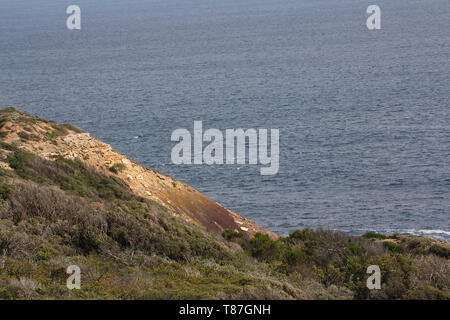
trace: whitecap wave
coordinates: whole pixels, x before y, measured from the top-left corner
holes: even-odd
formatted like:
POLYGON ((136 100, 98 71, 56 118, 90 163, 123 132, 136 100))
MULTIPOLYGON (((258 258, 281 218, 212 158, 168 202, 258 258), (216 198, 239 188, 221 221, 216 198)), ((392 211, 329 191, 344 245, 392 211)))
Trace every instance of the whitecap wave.
POLYGON ((450 231, 441 230, 437 229, 433 230, 434 229, 430 230, 417 230, 417 232, 425 234, 444 234, 450 236, 450 231))
POLYGON ((398 230, 395 232, 417 235, 424 235, 432 237, 438 239, 443 240, 447 240, 448 242, 450 235, 450 231, 443 230, 439 229, 417 229, 419 230, 413 229, 408 229, 406 230, 398 230))
POLYGON ((421 235, 428 236, 438 239, 443 240, 449 241, 450 239, 450 231, 438 229, 391 229, 375 230, 359 229, 359 233, 363 232, 372 231, 384 234, 391 235, 396 233, 403 234, 421 235))

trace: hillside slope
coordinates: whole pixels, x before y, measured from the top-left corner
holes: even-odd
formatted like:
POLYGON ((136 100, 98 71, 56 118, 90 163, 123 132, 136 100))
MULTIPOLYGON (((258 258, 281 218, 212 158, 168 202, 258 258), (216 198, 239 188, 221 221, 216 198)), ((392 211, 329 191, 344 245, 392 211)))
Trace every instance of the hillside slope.
POLYGON ((71 125, 61 125, 35 117, 12 108, 0 109, 0 299, 235 299, 450 299, 449 243, 421 237, 398 235, 387 236, 371 233, 356 238, 339 232, 319 230, 296 231, 288 237, 279 237, 227 210, 185 184, 144 167, 117 153, 110 147, 71 125), (379 265, 382 276, 382 290, 368 290, 366 286, 367 268, 371 265, 379 265), (81 290, 69 290, 66 286, 67 266, 76 265, 81 269, 81 290))
POLYGON ((45 159, 53 160, 62 157, 68 159, 78 159, 86 165, 94 168, 107 175, 116 175, 126 183, 136 195, 153 200, 188 221, 220 234, 226 229, 232 229, 253 235, 257 232, 267 233, 274 239, 277 235, 265 229, 227 209, 218 204, 188 185, 151 169, 146 168, 117 152, 110 146, 71 125, 58 125, 53 122, 41 119, 13 108, 2 109, 0 134, 5 142, 15 144, 19 147, 45 159))

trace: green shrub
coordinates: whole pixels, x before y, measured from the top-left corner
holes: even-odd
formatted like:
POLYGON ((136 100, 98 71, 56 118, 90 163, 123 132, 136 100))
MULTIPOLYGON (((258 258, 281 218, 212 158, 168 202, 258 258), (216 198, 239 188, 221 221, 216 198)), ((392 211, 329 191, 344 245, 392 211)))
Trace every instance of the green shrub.
POLYGON ((16 146, 12 144, 7 143, 3 141, 0 141, 0 148, 5 150, 12 151, 16 151, 18 150, 17 146, 16 146))
POLYGON ((12 168, 16 171, 18 175, 25 178, 28 177, 27 169, 32 162, 35 158, 36 157, 32 154, 28 152, 21 150, 15 150, 8 158, 9 164, 11 168, 12 168))
POLYGON ((388 237, 382 234, 381 234, 374 232, 366 232, 361 236, 367 239, 376 239, 383 240, 388 238, 388 237))
POLYGON ((58 137, 67 135, 69 133, 66 127, 62 125, 59 125, 52 121, 49 122, 53 130, 51 131, 46 132, 46 136, 50 139, 53 140, 58 137))
POLYGON ((228 229, 227 229, 223 231, 222 235, 226 240, 230 241, 235 239, 239 239, 243 238, 243 234, 242 232, 238 232, 234 230, 228 229))
POLYGON ((25 132, 26 131, 20 131, 18 134, 18 136, 24 140, 28 140, 39 141, 40 139, 37 135, 25 132))
POLYGON ((365 253, 365 249, 360 246, 353 244, 349 244, 347 248, 345 250, 347 254, 347 256, 361 256, 365 253))
POLYGON ((9 195, 13 189, 13 186, 8 183, 2 178, 0 176, 0 202, 7 200, 7 199, 9 195))
POLYGON ((308 235, 308 230, 306 229, 304 230, 296 230, 289 235, 289 238, 292 239, 305 241, 307 239, 308 235))
POLYGON ((72 131, 76 133, 83 133, 83 130, 71 124, 62 124, 58 125, 60 127, 64 128, 64 129, 72 131))
POLYGON ((391 252, 396 253, 403 253, 405 250, 404 246, 403 246, 400 244, 394 242, 388 241, 384 241, 383 244, 384 247, 391 252))
POLYGON ((117 163, 115 164, 109 168, 109 172, 110 171, 116 174, 125 169, 126 169, 126 166, 122 163, 117 163))
POLYGON ((273 258, 277 253, 277 241, 270 238, 267 234, 263 234, 258 232, 254 236, 249 242, 249 250, 252 256, 267 259, 273 258))
POLYGON ((428 251, 438 256, 448 259, 450 256, 450 249, 436 244, 433 244, 428 251))
POLYGON ((432 286, 427 286, 421 290, 423 290, 423 292, 419 297, 415 297, 414 294, 416 293, 409 293, 413 296, 410 297, 415 300, 419 299, 440 300, 450 300, 450 293, 447 289, 447 292, 432 286))
POLYGON ((287 265, 292 266, 300 262, 301 261, 306 261, 310 260, 310 256, 305 252, 299 249, 287 248, 282 252, 281 259, 282 263, 287 265))
POLYGON ((27 261, 12 259, 5 259, 4 266, 6 273, 12 277, 19 279, 19 278, 29 276, 33 273, 33 268, 32 264, 27 261))

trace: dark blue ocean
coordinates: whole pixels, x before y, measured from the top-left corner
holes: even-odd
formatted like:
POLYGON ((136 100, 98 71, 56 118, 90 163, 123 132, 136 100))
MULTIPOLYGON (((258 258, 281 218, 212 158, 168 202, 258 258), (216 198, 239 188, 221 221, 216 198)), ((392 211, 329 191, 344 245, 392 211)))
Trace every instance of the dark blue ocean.
POLYGON ((389 233, 406 232, 450 239, 450 4, 447 0, 131 0, 11 1, 0 0, 0 107, 14 106, 42 117, 75 124, 111 145, 119 151, 153 168, 187 182, 216 201, 276 232, 284 234, 299 228, 330 228, 357 234, 370 230, 389 233), (280 171, 276 176, 260 176, 259 166, 245 165, 172 165, 170 133, 177 128, 193 129, 193 120, 202 120, 204 128, 280 128, 280 171), (66 7, 74 3, 81 7, 82 30, 69 32, 66 27, 66 7), (382 30, 369 31, 366 26, 366 9, 371 3, 381 6, 382 30))

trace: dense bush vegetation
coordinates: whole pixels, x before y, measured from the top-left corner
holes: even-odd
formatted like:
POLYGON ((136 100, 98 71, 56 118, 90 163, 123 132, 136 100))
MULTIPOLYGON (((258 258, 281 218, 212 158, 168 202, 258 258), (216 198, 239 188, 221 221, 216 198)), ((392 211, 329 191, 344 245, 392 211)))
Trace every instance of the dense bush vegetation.
POLYGON ((386 236, 375 234, 367 234, 363 237, 353 237, 340 232, 320 230, 315 231, 306 229, 293 232, 289 237, 273 240, 266 235, 257 234, 251 239, 243 239, 239 237, 230 237, 226 231, 227 238, 239 243, 252 256, 273 266, 276 271, 291 276, 318 281, 326 287, 336 286, 348 288, 356 299, 450 299, 450 272, 448 260, 449 248, 430 239, 415 236, 395 235, 396 241, 386 236), (382 275, 382 290, 368 290, 366 284, 367 277, 366 268, 371 265, 379 265, 382 275))
POLYGON ((366 234, 362 237, 354 237, 338 232, 319 230, 299 230, 277 240, 259 233, 250 239, 242 232, 225 230, 222 237, 211 234, 178 218, 153 201, 138 197, 114 174, 104 175, 78 161, 60 158, 53 161, 43 159, 6 142, 0 142, 0 154, 13 170, 0 169, 0 299, 86 298, 151 299, 159 298, 172 299, 231 298, 256 299, 422 299, 448 299, 450 286, 448 246, 427 238, 398 235, 390 237, 373 233, 366 234), (66 267, 73 264, 80 266, 82 273, 82 290, 68 290, 65 285, 67 277, 66 267), (367 267, 374 264, 380 266, 382 274, 382 289, 369 291, 366 287, 367 267))
POLYGON ((285 292, 283 282, 278 278, 266 273, 265 266, 259 264, 219 236, 215 236, 172 215, 157 203, 135 196, 123 181, 113 176, 104 175, 84 166, 81 162, 64 159, 48 161, 3 142, 0 148, 13 171, 0 169, 0 299, 26 298, 250 298, 262 297, 273 298, 294 298, 304 294, 299 288, 285 292), (70 264, 78 264, 82 271, 82 290, 69 291, 64 284, 68 276, 65 271, 70 264))

